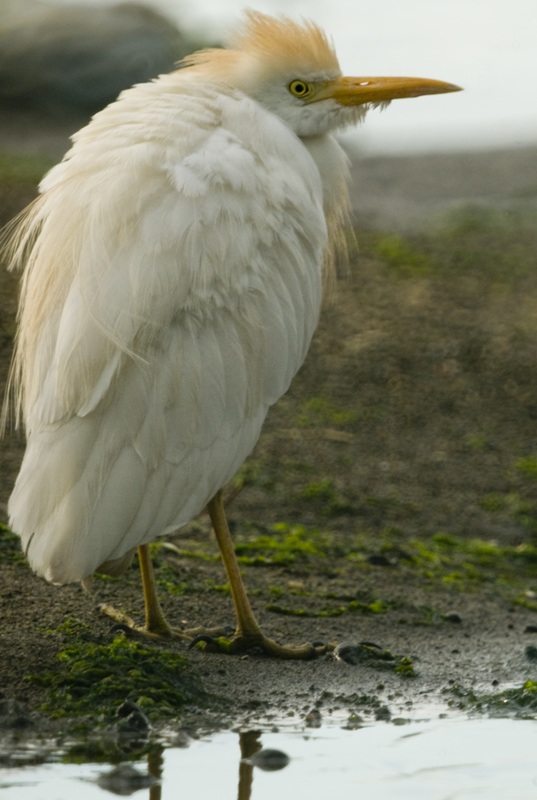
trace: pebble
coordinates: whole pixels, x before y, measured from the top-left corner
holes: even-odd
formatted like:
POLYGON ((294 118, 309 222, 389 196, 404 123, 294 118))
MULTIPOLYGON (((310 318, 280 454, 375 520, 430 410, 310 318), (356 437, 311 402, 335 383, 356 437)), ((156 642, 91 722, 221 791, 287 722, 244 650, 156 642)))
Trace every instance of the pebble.
POLYGON ((443 619, 447 622, 454 624, 458 624, 462 623, 462 618, 459 613, 455 612, 449 612, 443 615, 443 619))
POLYGON ((13 699, 0 699, 0 729, 9 730, 24 728, 32 726, 33 722, 30 711, 25 704, 13 699))
POLYGON ((117 729, 120 734, 133 734, 138 735, 148 733, 151 728, 148 718, 136 704, 131 701, 126 701, 118 707, 116 714, 120 719, 117 725, 117 729))
POLYGON ((391 712, 387 706, 382 706, 376 710, 375 715, 375 719, 378 721, 390 721, 391 717, 391 712))
POLYGON ((389 567, 394 566, 392 562, 385 556, 380 554, 373 554, 368 556, 366 560, 368 563, 374 566, 378 566, 389 567))
POLYGON ((99 787, 116 795, 127 796, 142 789, 150 787, 156 783, 156 779, 146 773, 142 773, 130 765, 123 764, 116 767, 110 771, 101 775, 97 780, 99 787))
POLYGON ((360 650, 359 646, 351 644, 340 644, 333 650, 333 655, 335 659, 354 665, 358 664, 360 661, 360 650))
POLYGON ((532 645, 528 645, 525 649, 525 656, 527 660, 533 662, 537 662, 537 647, 536 647, 532 645))
POLYGON ((250 761, 254 766, 266 771, 275 771, 285 768, 290 762, 290 757, 282 751, 274 749, 270 749, 263 749, 254 754, 250 761))
POLYGON ((321 727, 322 721, 322 717, 321 713, 317 708, 313 708, 306 714, 305 718, 305 722, 307 726, 313 728, 317 728, 321 727))

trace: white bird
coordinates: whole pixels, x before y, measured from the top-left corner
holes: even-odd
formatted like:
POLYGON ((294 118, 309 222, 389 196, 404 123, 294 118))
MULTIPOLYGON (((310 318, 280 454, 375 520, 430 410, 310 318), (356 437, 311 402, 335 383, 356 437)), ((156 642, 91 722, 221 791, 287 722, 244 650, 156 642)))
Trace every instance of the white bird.
POLYGON ((308 658, 317 652, 312 646, 283 647, 264 636, 254 616, 241 579, 225 517, 221 491, 254 448, 269 407, 285 393, 305 357, 318 320, 325 274, 348 214, 347 158, 331 132, 361 121, 369 107, 398 98, 457 91, 453 84, 414 78, 342 77, 331 42, 316 25, 248 11, 229 49, 200 51, 184 60, 177 71, 126 91, 74 136, 70 152, 42 180, 39 197, 20 221, 12 243, 12 265, 24 265, 17 341, 11 380, 19 422, 24 422, 28 445, 9 505, 10 525, 19 534, 31 568, 46 579, 59 584, 86 580, 95 572, 122 573, 138 547, 146 602, 146 630, 152 634, 173 635, 157 600, 148 547, 155 538, 182 527, 208 506, 231 589, 238 623, 231 650, 258 645, 271 655, 308 658))

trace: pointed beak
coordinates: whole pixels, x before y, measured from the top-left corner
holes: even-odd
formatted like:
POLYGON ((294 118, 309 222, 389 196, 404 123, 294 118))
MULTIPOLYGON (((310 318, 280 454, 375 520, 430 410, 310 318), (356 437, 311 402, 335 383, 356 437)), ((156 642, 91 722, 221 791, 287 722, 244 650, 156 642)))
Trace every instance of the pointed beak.
POLYGON ((312 98, 313 102, 331 98, 337 101, 340 105, 348 106, 372 103, 386 102, 395 99, 461 91, 461 88, 456 85, 436 80, 406 77, 341 77, 325 83, 319 91, 312 98))

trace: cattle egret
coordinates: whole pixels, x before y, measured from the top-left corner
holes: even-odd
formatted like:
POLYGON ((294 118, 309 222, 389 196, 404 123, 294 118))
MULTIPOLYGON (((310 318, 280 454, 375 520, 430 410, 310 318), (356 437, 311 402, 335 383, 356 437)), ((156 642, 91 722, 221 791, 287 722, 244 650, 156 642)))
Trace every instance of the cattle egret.
POLYGON ((11 378, 17 422, 25 425, 28 446, 9 504, 10 522, 35 573, 57 584, 88 580, 94 572, 121 574, 138 548, 146 609, 145 631, 154 635, 183 635, 168 624, 158 602, 148 548, 150 542, 185 525, 207 505, 230 584, 237 625, 231 651, 259 646, 269 655, 304 659, 318 653, 314 646, 284 647, 263 636, 244 589, 227 525, 221 491, 254 448, 269 407, 285 393, 305 357, 318 320, 323 284, 348 214, 347 159, 332 132, 361 121, 369 108, 399 98, 458 91, 453 84, 417 78, 342 77, 334 49, 322 30, 309 20, 301 23, 248 11, 229 48, 201 51, 184 59, 178 70, 126 91, 74 136, 70 152, 42 180, 39 197, 20 219, 12 241, 12 265, 24 265, 17 342, 11 378))

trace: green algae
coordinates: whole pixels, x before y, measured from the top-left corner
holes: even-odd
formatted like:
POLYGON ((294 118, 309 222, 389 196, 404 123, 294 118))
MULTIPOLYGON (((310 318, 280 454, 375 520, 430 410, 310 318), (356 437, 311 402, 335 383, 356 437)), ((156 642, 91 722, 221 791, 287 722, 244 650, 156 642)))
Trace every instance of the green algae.
MULTIPOLYGON (((314 608, 310 605, 306 607, 285 605, 273 602, 266 605, 265 610, 279 615, 312 618, 337 617, 354 612, 376 615, 382 615, 397 606, 397 603, 369 597, 364 593, 354 596, 342 596, 328 592, 308 592, 303 590, 299 592, 292 591, 288 594, 299 594, 310 600, 321 601, 331 600, 335 603, 331 605, 324 605, 314 608)), ((277 597, 282 598, 284 593, 280 592, 277 597)))
POLYGON ((402 677, 409 678, 416 677, 416 671, 413 663, 411 658, 407 657, 399 657, 398 662, 395 667, 395 672, 402 677))
POLYGON ((376 256, 385 264, 402 276, 418 276, 427 275, 432 271, 433 263, 429 255, 421 250, 407 238, 405 238, 395 235, 384 235, 376 242, 375 252, 376 256))
POLYGON ((331 517, 340 515, 353 513, 352 504, 337 490, 333 481, 328 478, 323 478, 308 484, 298 492, 298 498, 313 501, 323 517, 331 517))
POLYGON ((127 638, 124 633, 120 633, 111 640, 95 637, 89 625, 69 617, 57 630, 48 633, 61 638, 62 646, 57 655, 58 664, 56 668, 29 677, 30 682, 46 690, 46 698, 40 710, 54 717, 73 717, 89 715, 108 720, 115 716, 118 706, 127 701, 137 704, 149 718, 175 717, 186 704, 205 704, 207 697, 197 676, 184 656, 160 646, 150 645, 127 638))
POLYGON ((444 690, 444 695, 448 696, 450 705, 462 710, 487 714, 491 716, 530 719, 537 719, 537 681, 528 678, 521 686, 490 693, 479 693, 472 689, 467 689, 457 684, 444 690))
POLYGON ((348 611, 348 607, 338 607, 315 609, 299 607, 295 608, 271 603, 265 607, 267 611, 284 616, 290 616, 306 618, 336 617, 340 616, 348 611))
POLYGON ((275 523, 267 533, 261 533, 254 538, 235 543, 235 551, 241 565, 257 566, 280 565, 288 566, 293 564, 298 560, 306 562, 323 557, 324 553, 322 538, 319 531, 310 529, 303 525, 293 525, 286 523, 275 523))
POLYGON ((296 420, 297 425, 304 428, 325 426, 336 427, 341 427, 353 422, 358 418, 358 412, 354 409, 345 409, 325 397, 315 396, 309 398, 303 402, 296 420))
POLYGON ((537 548, 530 543, 515 545, 500 545, 495 540, 467 539, 444 533, 438 533, 426 539, 412 539, 406 545, 407 556, 413 567, 428 579, 452 586, 462 591, 475 591, 485 583, 501 587, 503 592, 510 591, 514 600, 521 588, 535 582, 535 565, 537 561, 537 548))
POLYGON ((20 541, 19 537, 16 534, 12 533, 8 527, 2 523, 0 523, 0 557, 4 562, 17 563, 26 563, 25 557, 21 550, 20 541))
POLYGON ((515 469, 521 474, 534 480, 537 479, 537 459, 533 456, 525 456, 527 457, 518 458, 515 462, 515 469))

